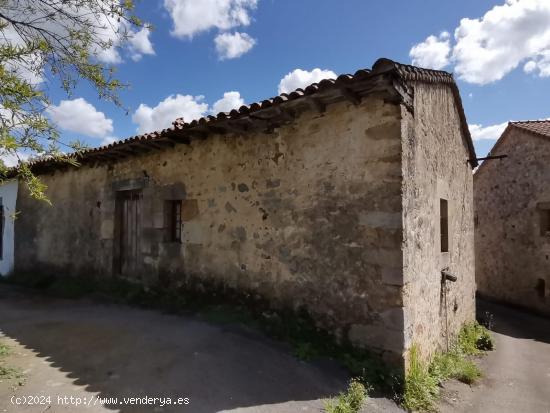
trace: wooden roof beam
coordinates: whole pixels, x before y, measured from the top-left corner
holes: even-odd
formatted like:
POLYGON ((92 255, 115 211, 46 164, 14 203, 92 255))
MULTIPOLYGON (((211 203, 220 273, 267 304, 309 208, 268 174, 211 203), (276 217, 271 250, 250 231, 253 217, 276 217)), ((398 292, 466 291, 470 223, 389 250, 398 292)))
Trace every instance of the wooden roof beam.
POLYGON ((175 135, 170 135, 165 138, 170 142, 180 144, 190 144, 191 140, 189 136, 184 135, 180 134, 173 134, 175 135))
POLYGON ((206 139, 208 136, 208 131, 203 130, 195 128, 188 128, 190 129, 186 129, 186 133, 192 136, 196 137, 200 139, 206 139))
POLYGON ((249 123, 245 124, 241 122, 237 121, 229 122, 230 121, 223 123, 223 127, 229 132, 240 134, 248 132, 251 129, 249 128, 250 124, 249 123))
POLYGON ((356 106, 358 106, 361 102, 361 97, 350 89, 348 88, 340 88, 339 90, 346 99, 356 106))

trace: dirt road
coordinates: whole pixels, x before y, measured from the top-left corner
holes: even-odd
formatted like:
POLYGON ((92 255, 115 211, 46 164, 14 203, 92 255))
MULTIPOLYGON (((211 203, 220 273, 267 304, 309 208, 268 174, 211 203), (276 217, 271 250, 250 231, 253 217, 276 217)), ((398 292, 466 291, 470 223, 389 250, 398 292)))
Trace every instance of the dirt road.
MULTIPOLYGON (((213 325, 195 319, 115 305, 105 305, 87 301, 61 300, 18 292, 0 285, 0 340, 10 345, 13 351, 6 362, 25 371, 26 383, 20 387, 0 382, 0 412, 113 412, 248 412, 272 413, 321 412, 325 398, 336 394, 346 386, 348 376, 342 369, 329 362, 319 364, 305 363, 294 358, 282 344, 273 342, 255 332, 241 328, 213 325), (13 404, 23 400, 21 396, 43 396, 35 399, 38 404, 13 404), (170 397, 173 404, 181 399, 181 404, 161 405, 170 397), (103 405, 98 398, 117 398, 103 405), (144 397, 160 398, 150 405, 144 397), (131 404, 123 397, 140 399, 131 404), (75 406, 77 402, 91 404, 75 406)), ((365 411, 374 412, 400 411, 393 402, 383 399, 371 399, 365 411)))
MULTIPOLYGON (((293 357, 284 345, 269 340, 255 332, 242 328, 214 325, 192 318, 169 315, 122 306, 100 304, 84 300, 59 300, 21 292, 0 285, 0 341, 9 344, 13 351, 6 362, 25 372, 26 382, 23 386, 13 386, 13 381, 0 382, 0 412, 123 412, 211 412, 271 413, 322 412, 324 399, 345 388, 348 377, 342 369, 329 362, 315 364, 302 362, 293 357), (15 404, 14 396, 42 396, 33 400, 39 404, 15 404), (158 398, 152 405, 143 397, 158 398), (98 398, 116 398, 105 404, 98 398), (122 398, 136 398, 132 402, 122 398), (76 402, 90 404, 77 406, 76 402)), ((496 349, 480 361, 485 376, 481 383, 472 387, 456 382, 446 383, 440 407, 441 412, 550 413, 550 320, 491 304, 481 304, 480 313, 488 311, 494 315, 496 349)), ((370 399, 363 412, 400 412, 395 403, 386 399, 370 399)))

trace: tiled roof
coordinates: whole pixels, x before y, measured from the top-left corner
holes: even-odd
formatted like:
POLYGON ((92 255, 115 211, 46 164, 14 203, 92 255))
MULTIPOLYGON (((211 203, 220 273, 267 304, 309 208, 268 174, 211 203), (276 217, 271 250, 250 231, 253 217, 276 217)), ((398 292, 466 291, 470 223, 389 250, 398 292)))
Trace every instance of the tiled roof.
POLYGON ((373 72, 381 72, 394 71, 401 79, 408 81, 419 81, 429 83, 442 83, 451 84, 455 83, 452 74, 445 71, 421 68, 416 66, 408 65, 396 62, 389 59, 381 58, 373 65, 373 72))
POLYGON ((540 135, 550 137, 550 120, 532 120, 530 121, 524 121, 510 122, 510 124, 514 126, 528 131, 540 135))
MULTIPOLYGON (((527 120, 525 121, 511 121, 491 149, 487 156, 495 156, 508 155, 505 153, 500 152, 500 148, 509 135, 510 137, 510 132, 514 127, 535 135, 545 137, 550 137, 550 120, 527 120)), ((479 175, 481 171, 485 169, 485 160, 476 171, 476 175, 479 175)))
MULTIPOLYGON (((294 118, 304 107, 324 112, 326 106, 340 100, 346 99, 358 105, 361 98, 373 90, 373 82, 381 76, 391 76, 406 81, 415 81, 429 83, 441 83, 450 85, 453 91, 461 119, 463 133, 467 142, 473 167, 477 165, 474 147, 468 128, 458 89, 451 74, 441 71, 420 68, 395 62, 391 60, 382 58, 375 62, 372 69, 362 69, 352 74, 343 74, 334 79, 326 79, 303 88, 252 104, 242 106, 229 112, 223 112, 187 122, 180 118, 175 120, 170 128, 165 129, 132 137, 104 146, 81 151, 77 156, 78 162, 95 162, 103 160, 111 161, 115 159, 151 150, 160 149, 180 143, 189 143, 191 139, 204 138, 211 134, 231 132, 246 133, 259 123, 263 131, 270 131, 294 118)), ((63 162, 46 159, 32 161, 33 168, 59 166, 63 162)))

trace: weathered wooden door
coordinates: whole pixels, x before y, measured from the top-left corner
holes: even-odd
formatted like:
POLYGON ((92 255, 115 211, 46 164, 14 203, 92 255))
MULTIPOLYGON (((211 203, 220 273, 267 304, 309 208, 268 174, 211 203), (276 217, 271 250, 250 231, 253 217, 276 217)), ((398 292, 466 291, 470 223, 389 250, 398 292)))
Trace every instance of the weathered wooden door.
POLYGON ((128 278, 133 278, 138 276, 138 270, 140 266, 141 211, 141 205, 142 195, 140 190, 133 190, 131 191, 122 191, 117 194, 116 204, 117 214, 117 231, 118 244, 115 253, 117 255, 115 263, 117 272, 122 275, 128 278))

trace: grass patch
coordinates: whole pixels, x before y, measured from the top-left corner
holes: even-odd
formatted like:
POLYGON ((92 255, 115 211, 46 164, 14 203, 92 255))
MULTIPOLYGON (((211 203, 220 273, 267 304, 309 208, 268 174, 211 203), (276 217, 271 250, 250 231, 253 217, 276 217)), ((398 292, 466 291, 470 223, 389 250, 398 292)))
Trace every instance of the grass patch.
POLYGON ((23 377, 22 373, 17 369, 8 366, 0 365, 0 380, 11 379, 19 379, 23 377))
POLYGON ((410 351, 409 370, 405 379, 403 399, 403 407, 411 411, 433 411, 436 401, 439 396, 441 384, 445 381, 451 379, 456 379, 467 384, 474 384, 481 376, 481 372, 471 357, 494 348, 491 336, 486 328, 475 322, 464 326, 459 333, 455 344, 449 352, 436 354, 429 364, 421 361, 419 356, 417 347, 413 346, 410 351))
POLYGON ((340 393, 340 395, 335 398, 328 400, 325 404, 325 411, 328 413, 358 413, 368 396, 368 388, 358 380, 352 380, 346 392, 340 393))
POLYGON ((0 342, 0 358, 2 358, 10 354, 10 348, 9 346, 5 344, 0 342))
POLYGON ((8 380, 16 380, 15 386, 20 386, 24 384, 24 377, 23 373, 19 370, 12 367, 6 366, 2 360, 4 358, 10 354, 11 350, 9 346, 5 344, 0 342, 0 382, 8 380))
POLYGON ((432 410, 435 401, 439 394, 439 381, 437 377, 430 372, 430 367, 421 361, 419 356, 417 347, 413 345, 410 351, 409 369, 405 381, 403 400, 402 406, 408 410, 422 410, 427 411, 432 410))
POLYGON ((429 374, 437 379, 438 384, 449 379, 456 379, 467 384, 473 384, 481 375, 481 373, 475 362, 471 360, 459 352, 455 351, 450 351, 452 352, 437 354, 433 359, 429 367, 429 374))
POLYGON ((13 390, 20 386, 23 386, 25 383, 25 377, 23 373, 18 369, 0 364, 0 384, 4 381, 11 383, 10 388, 13 390))
POLYGON ((379 357, 366 350, 355 347, 348 341, 339 341, 329 332, 317 326, 315 321, 305 309, 291 310, 272 307, 269 302, 256 294, 236 290, 213 282, 188 280, 181 285, 156 285, 147 287, 118 278, 104 278, 100 279, 77 277, 58 277, 47 274, 29 274, 19 273, 7 278, 7 282, 39 290, 43 293, 65 298, 81 298, 86 296, 107 301, 163 310, 170 313, 195 315, 207 321, 219 324, 239 324, 258 330, 270 337, 288 343, 296 357, 305 361, 323 358, 335 360, 346 368, 352 377, 357 377, 365 385, 370 384, 377 392, 391 396, 402 391, 402 379, 396 371, 391 371, 379 357))

